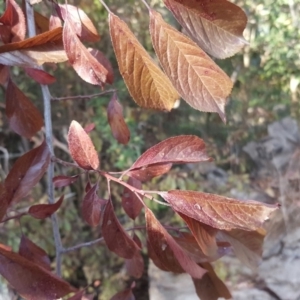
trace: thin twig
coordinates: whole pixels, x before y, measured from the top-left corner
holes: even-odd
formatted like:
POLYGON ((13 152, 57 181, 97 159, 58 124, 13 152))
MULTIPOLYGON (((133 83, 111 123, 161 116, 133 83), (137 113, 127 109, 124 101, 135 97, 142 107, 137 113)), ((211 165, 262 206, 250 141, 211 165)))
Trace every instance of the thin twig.
MULTIPOLYGON (((40 85, 42 90, 44 107, 45 134, 46 143, 49 149, 51 155, 53 155, 52 132, 51 106, 51 96, 47 85, 40 85)), ((58 276, 61 276, 61 254, 63 249, 59 229, 59 225, 58 218, 56 213, 51 215, 52 227, 54 238, 56 253, 56 272, 58 276)), ((54 162, 50 161, 47 172, 48 201, 51 204, 55 203, 54 194, 54 188, 52 179, 54 176, 54 162)), ((36 35, 34 15, 34 11, 33 8, 27 0, 26 2, 26 10, 28 31, 29 37, 33 37, 36 35)))
POLYGON ((66 167, 70 167, 82 169, 81 167, 74 163, 64 161, 54 156, 52 156, 51 160, 52 162, 56 162, 66 167))
POLYGON ((145 0, 141 0, 150 12, 151 9, 149 5, 145 0))
POLYGON ((103 0, 99 0, 99 1, 104 7, 107 11, 108 13, 112 13, 111 12, 109 8, 103 0))
POLYGON ((101 242, 105 240, 104 239, 102 236, 101 238, 99 238, 93 241, 89 242, 87 242, 76 245, 75 246, 63 249, 62 253, 66 253, 77 250, 84 247, 89 247, 101 242))
POLYGON ((20 213, 16 215, 8 217, 0 222, 0 223, 4 223, 10 220, 14 219, 18 219, 18 220, 23 216, 27 215, 27 212, 22 212, 24 213, 20 213))
POLYGON ((74 100, 86 99, 89 100, 96 97, 101 96, 115 92, 117 91, 115 89, 111 89, 99 93, 87 95, 70 96, 66 97, 52 97, 51 100, 54 101, 74 100))

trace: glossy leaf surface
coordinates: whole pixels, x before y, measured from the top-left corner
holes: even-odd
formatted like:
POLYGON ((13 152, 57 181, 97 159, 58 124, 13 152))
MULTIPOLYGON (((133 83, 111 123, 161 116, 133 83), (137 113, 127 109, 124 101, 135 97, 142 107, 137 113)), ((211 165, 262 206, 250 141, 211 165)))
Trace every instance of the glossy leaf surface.
POLYGON ((33 68, 25 68, 25 70, 26 74, 37 82, 44 85, 48 85, 53 83, 56 81, 55 77, 48 73, 42 70, 37 69, 33 68))
POLYGON ((59 188, 71 185, 72 184, 78 180, 79 175, 71 176, 64 176, 61 175, 53 177, 53 181, 54 187, 59 188))

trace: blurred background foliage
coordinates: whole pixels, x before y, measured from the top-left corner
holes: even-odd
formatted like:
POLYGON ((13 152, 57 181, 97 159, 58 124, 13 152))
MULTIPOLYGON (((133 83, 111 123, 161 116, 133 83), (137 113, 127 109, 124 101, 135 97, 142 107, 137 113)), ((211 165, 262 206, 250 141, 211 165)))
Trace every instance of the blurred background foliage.
MULTIPOLYGON (((249 183, 249 174, 253 167, 241 149, 248 142, 265 136, 267 124, 289 115, 299 120, 300 44, 299 0, 267 0, 261 1, 255 0, 235 1, 248 15, 248 25, 243 35, 250 43, 240 53, 229 59, 216 61, 235 82, 227 107, 227 125, 223 124, 217 114, 212 114, 196 111, 181 101, 179 107, 167 113, 141 109, 132 100, 118 71, 117 64, 110 41, 107 17, 107 13, 97 0, 78 0, 69 2, 83 9, 94 22, 102 38, 98 43, 86 45, 100 50, 109 58, 115 70, 115 81, 112 87, 118 89, 118 97, 124 108, 124 115, 131 132, 131 140, 127 146, 120 145, 113 139, 107 122, 106 109, 110 96, 97 97, 90 100, 69 100, 53 103, 53 126, 55 153, 59 158, 71 161, 66 146, 66 136, 70 122, 74 119, 84 125, 94 122, 96 127, 91 136, 101 157, 101 167, 108 171, 117 171, 127 169, 140 154, 151 146, 168 137, 183 134, 194 134, 204 139, 207 145, 209 155, 213 157, 216 164, 230 175, 226 185, 214 185, 208 184, 200 166, 174 166, 168 175, 154 179, 145 185, 145 189, 164 190, 179 188, 205 191, 226 194, 233 188, 241 190, 249 183)), ((76 286, 84 287, 88 284, 97 295, 103 293, 100 299, 105 299, 123 287, 130 278, 125 274, 122 260, 107 251, 103 245, 97 245, 90 248, 82 248, 63 257, 63 276, 76 286)), ((83 175, 77 184, 57 191, 57 197, 63 193, 65 197, 64 203, 58 214, 63 242, 66 247, 95 239, 100 236, 100 228, 91 229, 81 218, 80 209, 87 178, 83 175)), ((52 259, 55 255, 50 220, 40 221, 26 217, 21 220, 21 227, 17 221, 10 221, 0 227, 0 241, 17 249, 21 232, 47 251, 52 259)), ((148 30, 148 13, 141 1, 127 0, 106 0, 111 10, 125 20, 139 40, 155 59, 148 30)), ((49 87, 53 97, 62 97, 93 94, 100 92, 99 88, 89 85, 82 81, 67 63, 63 64, 46 66, 47 70, 57 78, 57 82, 49 87)), ((4 90, 0 90, 0 146, 5 148, 10 153, 9 168, 17 157, 31 148, 39 137, 26 141, 10 131, 5 117, 4 90)), ((42 101, 39 87, 18 68, 12 68, 13 79, 42 112, 42 101)), ((46 202, 45 183, 41 182, 24 203, 20 203, 16 209, 24 210, 35 202, 46 202)), ((178 223, 180 218, 174 218, 170 210, 164 206, 148 202, 149 206, 165 224, 178 223)), ((113 184, 113 192, 116 210, 124 227, 130 227, 134 224, 125 216, 120 207, 121 188, 113 184)), ((171 15, 163 6, 162 1, 148 0, 149 4, 163 14, 168 21, 179 29, 180 27, 171 15)), ((48 16, 52 10, 50 2, 46 1, 35 6, 37 10, 48 16)), ((57 164, 56 175, 74 175, 74 170, 63 168, 57 164)), ((137 286, 137 290, 147 290, 147 273, 137 286)), ((1 152, 1 181, 5 178, 6 173, 4 157, 1 152)), ((107 198, 106 183, 102 181, 100 191, 100 197, 107 198)), ((144 223, 141 215, 135 223, 144 223)), ((139 235, 145 243, 144 230, 139 235)), ((137 299, 147 299, 147 292, 137 299)))

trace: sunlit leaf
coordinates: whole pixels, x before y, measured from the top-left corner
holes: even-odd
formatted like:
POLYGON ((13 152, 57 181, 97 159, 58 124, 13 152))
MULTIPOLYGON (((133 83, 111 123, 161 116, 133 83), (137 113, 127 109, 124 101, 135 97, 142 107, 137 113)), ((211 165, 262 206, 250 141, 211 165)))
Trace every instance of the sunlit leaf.
POLYGON ((107 201, 104 200, 99 198, 97 194, 98 186, 98 184, 95 184, 86 194, 83 200, 82 207, 82 214, 83 218, 90 226, 94 227, 98 225, 99 225, 101 217, 101 211, 105 205, 107 201))
POLYGON ((138 250, 133 257, 133 258, 125 260, 125 265, 127 273, 131 276, 138 279, 142 277, 144 270, 144 261, 142 256, 140 252, 138 250))
POLYGON ((2 247, 0 247, 0 273, 20 295, 23 298, 32 300, 51 299, 58 299, 76 290, 66 282, 56 276, 42 267, 16 253, 6 250, 2 247))
MULTIPOLYGON (((142 208, 143 208, 143 204, 137 196, 136 194, 126 187, 125 186, 124 191, 122 197, 122 206, 128 216, 134 220, 139 214, 140 213, 142 208)), ((142 189, 142 186, 141 182, 133 178, 129 177, 128 181, 127 183, 135 188, 140 189, 142 189)))
POLYGON ((26 74, 40 84, 44 85, 48 85, 54 83, 56 80, 56 78, 50 74, 42 70, 33 68, 25 68, 25 70, 26 74))
POLYGON ((9 205, 12 201, 16 202, 25 197, 31 190, 40 180, 44 174, 47 168, 50 161, 50 152, 48 147, 44 141, 41 145, 31 150, 23 155, 16 161, 5 180, 5 187, 7 194, 7 198, 9 205))
POLYGON ((68 134, 68 141, 70 153, 75 162, 81 167, 88 170, 95 169, 99 168, 99 160, 98 155, 92 142, 88 135, 78 122, 73 120, 71 123, 68 134))
POLYGON ((25 18, 22 10, 14 0, 6 0, 6 9, 4 13, 0 18, 0 23, 10 27, 11 33, 12 34, 11 41, 14 42, 22 40, 25 38, 26 31, 26 27, 25 18))
POLYGON ((218 231, 218 230, 200 222, 183 214, 179 213, 179 214, 187 224, 192 233, 196 240, 200 248, 205 255, 209 257, 211 256, 214 257, 216 256, 218 251, 218 247, 216 239, 216 235, 218 231))
POLYGON ((195 278, 201 278, 206 271, 199 266, 198 266, 185 251, 177 244, 173 238, 158 221, 152 212, 152 211, 146 208, 146 219, 147 231, 148 245, 150 245, 152 251, 165 267, 169 270, 172 268, 172 265, 165 264, 169 261, 169 251, 173 252, 173 254, 181 268, 190 275, 195 278))
POLYGON ((19 248, 19 255, 20 255, 31 261, 36 264, 46 269, 47 270, 51 271, 51 267, 50 264, 51 262, 46 252, 26 237, 26 236, 22 235, 19 248))
POLYGON ((233 84, 230 78, 216 64, 209 56, 192 41, 187 37, 165 22, 159 13, 152 10, 150 12, 150 30, 152 42, 156 53, 165 72, 168 76, 174 86, 185 101, 191 106, 196 109, 207 112, 217 112, 223 121, 225 121, 225 109, 226 99, 231 91, 233 84))
POLYGON ((85 47, 81 42, 77 36, 74 28, 72 23, 69 19, 69 17, 66 17, 64 26, 63 31, 63 40, 64 48, 68 57, 70 63, 79 76, 84 80, 90 84, 103 86, 105 82, 106 84, 108 71, 98 61, 85 47))
POLYGON ((132 170, 138 168, 147 167, 150 165, 161 163, 193 163, 207 161, 212 160, 206 154, 205 148, 205 144, 202 139, 192 135, 183 135, 169 138, 150 148, 139 157, 136 161, 131 167, 132 170))
POLYGON ((53 177, 53 181, 54 187, 59 188, 71 185, 72 184, 78 180, 79 175, 71 176, 66 176, 61 175, 53 177))
POLYGON ((160 196, 171 205, 174 210, 196 220, 218 229, 229 230, 234 229, 255 230, 261 227, 264 222, 269 218, 270 214, 278 208, 278 205, 270 205, 255 201, 243 201, 212 194, 193 191, 172 190, 167 192, 159 192, 160 196))
POLYGON ((29 215, 37 219, 44 219, 51 216, 54 213, 59 209, 63 201, 64 197, 65 196, 61 196, 59 200, 53 204, 39 204, 31 206, 28 211, 29 215))
POLYGON ((194 279, 193 277, 193 280, 197 294, 201 300, 217 300, 221 298, 230 299, 232 298, 230 292, 226 286, 214 271, 212 266, 208 263, 204 263, 200 265, 205 268, 208 272, 200 279, 194 279))
POLYGON ((9 121, 10 128, 18 134, 27 138, 31 138, 34 134, 38 132, 44 124, 42 115, 39 111, 18 87, 9 79, 5 95, 6 107, 6 115, 9 121))
POLYGON ((56 28, 56 29, 37 35, 34 37, 24 40, 24 41, 12 43, 0 46, 0 63, 4 65, 26 67, 30 67, 30 68, 39 66, 45 63, 57 63, 66 61, 68 59, 63 47, 62 38, 62 28, 56 28))
POLYGON ((110 32, 112 42, 118 63, 120 72, 125 82, 132 97, 137 104, 142 107, 169 111, 173 108, 175 101, 180 97, 171 84, 167 77, 153 61, 149 55, 136 38, 125 23, 111 12, 109 16, 110 32))
POLYGON ((77 36, 83 41, 96 42, 100 40, 100 37, 95 27, 90 19, 85 13, 84 11, 77 7, 72 5, 66 4, 62 5, 59 4, 55 5, 55 6, 57 14, 59 15, 65 22, 67 18, 72 24, 72 26, 77 36))
POLYGON ((172 163, 157 163, 159 164, 155 164, 148 166, 147 166, 137 169, 131 170, 126 174, 142 182, 144 182, 149 180, 155 177, 162 175, 166 173, 171 169, 172 165, 172 163))
POLYGON ((173 13, 175 17, 191 38, 205 51, 214 57, 223 59, 232 56, 242 48, 247 43, 243 37, 243 32, 247 24, 247 16, 241 8, 234 4, 226 0, 213 0, 215 1, 203 0, 200 3, 196 0, 164 0, 166 7, 173 13))
POLYGON ((62 27, 62 23, 60 18, 56 15, 55 16, 55 12, 52 12, 52 13, 49 20, 49 30, 56 29, 54 28, 62 27))
POLYGON ((248 231, 237 229, 232 230, 228 231, 220 231, 217 236, 221 239, 230 243, 236 255, 240 261, 251 269, 255 270, 260 262, 261 262, 261 258, 263 249, 263 242, 265 235, 265 231, 260 228, 255 231, 248 231))
POLYGON ((114 212, 113 206, 110 200, 106 205, 103 215, 102 229, 102 233, 107 246, 109 250, 117 254, 118 256, 129 259, 133 257, 138 249, 139 249, 137 245, 133 240, 123 228, 119 222, 114 212))
POLYGON ((130 138, 130 132, 126 123, 125 122, 123 115, 123 109, 119 101, 118 100, 116 93, 114 93, 108 105, 107 110, 107 115, 109 124, 113 135, 116 140, 120 143, 125 145, 129 142, 130 138))

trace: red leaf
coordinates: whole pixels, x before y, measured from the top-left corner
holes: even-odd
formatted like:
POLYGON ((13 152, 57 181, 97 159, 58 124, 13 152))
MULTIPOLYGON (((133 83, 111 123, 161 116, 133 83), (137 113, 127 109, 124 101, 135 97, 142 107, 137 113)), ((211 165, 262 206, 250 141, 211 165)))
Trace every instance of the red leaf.
POLYGON ((131 170, 143 167, 150 165, 161 163, 193 163, 207 161, 212 160, 206 154, 205 149, 205 145, 202 139, 192 135, 183 135, 169 138, 152 147, 142 154, 137 160, 131 167, 131 170))
POLYGON ((77 36, 79 36, 82 41, 96 42, 100 40, 100 36, 99 36, 95 27, 92 22, 89 18, 85 13, 85 12, 75 6, 66 4, 64 5, 59 5, 59 4, 55 6, 57 14, 66 22, 69 21, 72 25, 77 36))
POLYGON ((57 176, 53 177, 53 181, 54 187, 59 188, 71 185, 72 184, 78 180, 79 175, 71 176, 65 176, 59 175, 61 176, 57 176))
POLYGON ((18 87, 9 79, 5 97, 6 101, 6 115, 9 121, 9 124, 12 130, 13 130, 18 134, 27 138, 31 138, 34 134, 38 132, 44 124, 42 116, 39 111, 18 87))
POLYGON ((101 216, 101 212, 107 201, 104 200, 99 198, 97 194, 98 186, 98 184, 96 184, 88 191, 83 200, 82 207, 82 215, 84 219, 89 225, 93 227, 97 226, 100 222, 101 216))
POLYGON ((266 234, 264 229, 259 228, 258 230, 254 231, 248 231, 237 229, 229 231, 220 231, 217 236, 221 239, 230 243, 232 247, 235 254, 240 261, 251 269, 255 270, 260 262, 263 250, 263 243, 265 235, 266 234))
POLYGON ((148 245, 150 245, 152 251, 155 255, 163 264, 168 270, 172 265, 168 265, 166 264, 169 259, 170 251, 171 251, 182 269, 193 277, 196 278, 201 278, 206 271, 196 264, 191 258, 176 242, 173 238, 158 221, 152 212, 152 211, 146 208, 146 220, 148 241, 148 245))
POLYGON ((90 170, 94 169, 95 171, 99 166, 99 160, 98 155, 90 138, 84 130, 79 123, 73 120, 70 126, 68 136, 68 141, 70 153, 73 159, 81 168, 85 169, 90 170))
POLYGON ((83 297, 85 292, 85 290, 80 290, 82 291, 78 291, 76 294, 66 300, 83 300, 87 299, 83 297))
POLYGON ((208 263, 205 263, 201 265, 208 271, 201 279, 194 279, 193 277, 193 280, 197 294, 201 300, 217 300, 221 298, 230 299, 232 298, 230 292, 226 286, 219 278, 214 271, 212 266, 208 263))
POLYGON ((196 240, 199 246, 204 254, 209 257, 215 257, 217 254, 218 250, 218 246, 216 240, 216 235, 218 231, 218 230, 207 225, 197 221, 183 214, 179 213, 180 217, 181 216, 188 226, 196 240))
POLYGON ((243 32, 247 24, 247 16, 240 7, 226 0, 217 0, 211 1, 205 0, 200 3, 196 0, 164 0, 166 7, 173 13, 175 17, 191 38, 205 51, 217 58, 226 58, 232 56, 242 48, 247 43, 243 37, 243 32))
POLYGON ((123 109, 121 105, 118 100, 116 93, 114 93, 108 105, 107 110, 108 121, 112 131, 112 133, 115 139, 120 143, 125 145, 129 142, 130 138, 130 132, 125 121, 123 117, 123 109))
POLYGON ((179 237, 173 237, 176 242, 189 254, 196 263, 211 262, 215 261, 220 258, 226 254, 230 253, 231 249, 230 244, 218 243, 219 248, 218 251, 215 256, 211 255, 207 256, 203 253, 198 243, 193 235, 189 233, 183 232, 181 232, 179 237))
POLYGON ((11 41, 14 42, 20 41, 24 39, 25 38, 26 28, 25 18, 21 8, 18 5, 14 0, 6 0, 6 9, 4 13, 0 18, 0 23, 5 24, 3 25, 9 26, 12 34, 12 37, 11 41))
POLYGON ((107 246, 109 250, 117 254, 118 256, 129 259, 133 257, 137 251, 139 249, 137 245, 133 240, 123 228, 119 222, 114 212, 112 203, 109 200, 104 210, 102 228, 102 233, 107 246))
POLYGON ((3 43, 6 44, 10 42, 11 38, 11 31, 9 26, 4 25, 0 25, 0 36, 3 43))
POLYGON ((132 292, 132 288, 129 288, 124 290, 120 292, 119 292, 113 296, 110 300, 135 300, 135 297, 132 292))
POLYGON ((9 200, 6 189, 3 183, 1 181, 0 184, 0 221, 2 220, 5 215, 8 208, 9 203, 8 200, 9 200))
POLYGON ((88 50, 86 49, 77 36, 71 22, 68 16, 65 20, 63 31, 63 40, 64 48, 68 57, 70 63, 79 76, 84 80, 90 84, 103 86, 103 84, 107 82, 107 76, 108 72, 88 50))
POLYGON ((47 270, 51 271, 50 260, 46 252, 26 237, 26 236, 22 235, 19 248, 19 254, 28 260, 46 269, 47 270))
POLYGON ((59 17, 55 15, 52 14, 50 17, 49 22, 49 30, 52 30, 59 27, 62 27, 62 23, 59 17))
POLYGON ((171 169, 172 165, 172 163, 163 163, 159 164, 154 164, 147 167, 146 166, 139 169, 131 170, 126 174, 142 182, 148 181, 149 180, 155 177, 162 175, 166 173, 171 169))
POLYGON ((64 196, 61 196, 59 200, 56 203, 52 204, 40 204, 34 205, 30 207, 28 213, 33 217, 37 219, 44 219, 50 216, 58 210, 63 202, 64 196))
POLYGON ((127 272, 130 276, 132 276, 137 279, 142 277, 144 270, 144 261, 142 256, 140 252, 138 250, 133 257, 133 258, 125 260, 125 265, 127 272))
POLYGON ((114 80, 114 73, 113 68, 110 62, 102 52, 98 50, 90 48, 88 48, 88 50, 97 60, 100 64, 104 66, 107 71, 108 71, 107 78, 106 82, 110 84, 112 84, 114 80))
POLYGON ((85 132, 88 133, 92 131, 92 129, 93 131, 95 127, 95 123, 91 123, 87 125, 84 127, 85 132))
POLYGON ((37 82, 43 85, 48 85, 53 83, 56 82, 56 78, 48 73, 42 70, 33 68, 25 68, 25 70, 26 74, 37 82))
POLYGON ((68 293, 76 291, 74 288, 64 281, 45 269, 39 266, 16 253, 8 251, 0 247, 0 273, 20 295, 26 299, 34 300, 49 299, 55 299, 60 298, 68 294, 68 293))
POLYGON ((4 86, 6 86, 7 83, 10 75, 9 74, 9 69, 8 67, 4 65, 0 65, 0 84, 4 86))
POLYGON ((16 202, 25 197, 30 192, 33 187, 37 184, 44 174, 47 168, 50 161, 50 155, 49 148, 44 141, 40 146, 31 150, 23 155, 16 161, 5 180, 5 186, 7 198, 7 202, 9 205, 12 201, 16 202))
POLYGON ((238 200, 217 195, 193 191, 172 190, 172 191, 158 193, 170 204, 174 210, 189 217, 199 221, 217 229, 229 230, 233 229, 254 230, 262 226, 265 220, 267 220, 272 212, 279 207, 276 205, 269 205, 254 201, 249 200, 245 201, 238 200))
MULTIPOLYGON (((129 189, 125 187, 124 190, 122 197, 122 206, 126 213, 130 218, 134 220, 139 214, 142 208, 143 208, 143 204, 140 200, 135 193, 134 193, 129 189)), ((141 182, 133 178, 129 177, 128 181, 127 183, 135 188, 139 189, 143 188, 141 182)))

